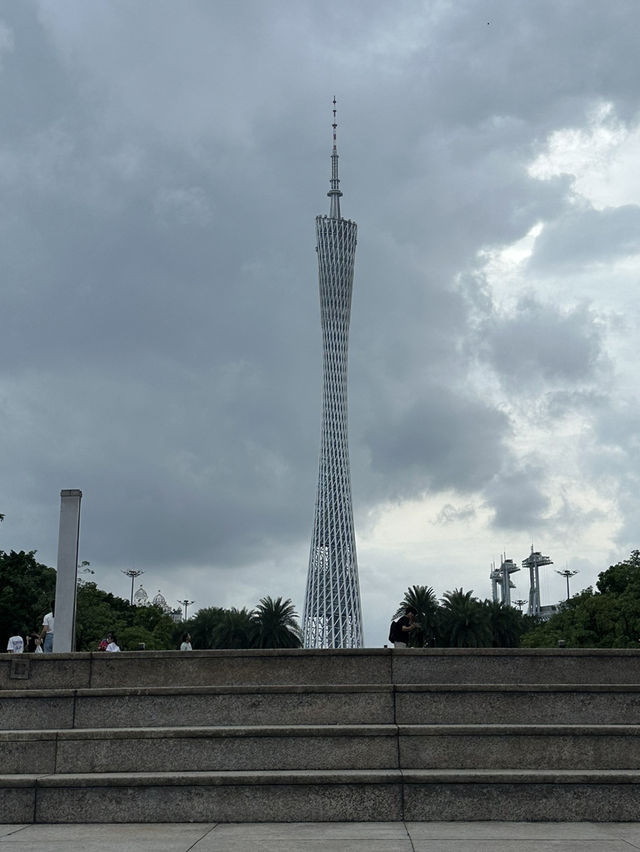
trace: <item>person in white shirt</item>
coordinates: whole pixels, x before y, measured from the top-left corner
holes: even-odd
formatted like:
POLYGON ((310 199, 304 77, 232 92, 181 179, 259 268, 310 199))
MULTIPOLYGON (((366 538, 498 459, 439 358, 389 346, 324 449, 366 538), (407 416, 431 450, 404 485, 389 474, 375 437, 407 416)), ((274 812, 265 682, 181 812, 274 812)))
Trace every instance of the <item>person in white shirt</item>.
POLYGON ((21 635, 17 635, 17 630, 14 635, 9 638, 7 648, 8 653, 23 653, 24 649, 24 641, 21 635))
POLYGON ((120 647, 118 646, 115 634, 108 633, 106 638, 108 643, 105 652, 120 652, 120 647))
POLYGON ((52 601, 51 606, 51 611, 44 616, 41 634, 41 638, 44 640, 43 647, 43 651, 50 654, 53 650, 54 624, 54 604, 52 601))
POLYGON ((185 633, 183 636, 183 640, 180 647, 180 651, 191 651, 192 649, 191 641, 191 637, 189 633, 185 633))

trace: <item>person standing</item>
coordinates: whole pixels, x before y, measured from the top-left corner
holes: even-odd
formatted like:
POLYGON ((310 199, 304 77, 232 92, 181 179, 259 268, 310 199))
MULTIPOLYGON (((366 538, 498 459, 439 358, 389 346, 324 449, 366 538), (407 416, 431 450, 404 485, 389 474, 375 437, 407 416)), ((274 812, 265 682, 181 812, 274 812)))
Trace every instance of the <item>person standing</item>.
POLYGON ((120 652, 120 647, 118 646, 115 634, 111 633, 108 633, 106 638, 108 643, 105 652, 120 652))
POLYGON ((191 651, 192 649, 191 641, 191 637, 188 632, 183 635, 183 640, 180 647, 180 651, 191 651))
POLYGON ((395 648, 407 648, 409 637, 410 632, 418 627, 415 618, 417 614, 417 610, 412 606, 406 606, 404 615, 396 621, 392 622, 390 630, 389 639, 395 648))
POLYGON ((7 648, 7 652, 16 654, 24 652, 24 641, 22 637, 18 634, 17 630, 14 630, 14 634, 9 638, 7 648))
POLYGON ((51 653, 53 650, 54 624, 54 603, 52 600, 51 605, 51 610, 44 616, 41 634, 41 638, 43 639, 43 653, 51 653))

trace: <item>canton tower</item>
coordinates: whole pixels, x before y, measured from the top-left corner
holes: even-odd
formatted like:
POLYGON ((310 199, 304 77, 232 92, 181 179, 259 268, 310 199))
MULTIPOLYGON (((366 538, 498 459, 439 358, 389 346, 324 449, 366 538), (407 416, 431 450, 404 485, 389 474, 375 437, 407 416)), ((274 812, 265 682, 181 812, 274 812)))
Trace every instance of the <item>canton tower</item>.
POLYGON ((347 392, 348 341, 357 229, 356 223, 341 217, 336 138, 336 98, 333 102, 333 147, 331 156, 330 215, 316 216, 316 228, 323 351, 323 394, 321 440, 318 484, 303 617, 304 648, 362 648, 362 621, 354 530, 348 445, 347 392))

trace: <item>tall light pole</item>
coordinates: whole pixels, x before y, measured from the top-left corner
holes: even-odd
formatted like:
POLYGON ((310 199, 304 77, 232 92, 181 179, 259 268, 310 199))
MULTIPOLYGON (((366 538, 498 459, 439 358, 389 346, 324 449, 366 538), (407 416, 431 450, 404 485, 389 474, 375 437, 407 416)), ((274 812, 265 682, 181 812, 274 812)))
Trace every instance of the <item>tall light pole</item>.
POLYGON ((141 570, 130 569, 128 570, 122 570, 122 573, 131 578, 131 591, 130 604, 133 605, 134 591, 134 580, 145 572, 141 570))
POLYGON ((186 599, 182 599, 184 600, 178 600, 178 604, 179 602, 184 608, 184 610, 183 621, 187 621, 187 618, 188 606, 194 602, 194 601, 186 599))
POLYGON ((559 575, 565 577, 566 581, 567 589, 567 602, 570 598, 569 579, 575 575, 580 572, 577 570, 571 570, 567 568, 563 571, 557 570, 556 571, 559 575))

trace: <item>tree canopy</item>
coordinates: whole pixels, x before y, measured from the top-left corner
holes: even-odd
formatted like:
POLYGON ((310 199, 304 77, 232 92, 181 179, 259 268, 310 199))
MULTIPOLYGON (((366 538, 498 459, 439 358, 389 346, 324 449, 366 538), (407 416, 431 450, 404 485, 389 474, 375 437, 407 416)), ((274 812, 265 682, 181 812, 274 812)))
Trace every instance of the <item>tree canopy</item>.
POLYGON ((56 571, 38 562, 35 557, 35 551, 24 551, 16 552, 12 550, 9 554, 0 550, 0 630, 5 642, 8 637, 16 633, 25 636, 41 631, 43 616, 50 611, 51 602, 55 594, 56 571))
MULTIPOLYGON (((193 647, 203 649, 300 647, 301 636, 294 605, 290 599, 263 597, 255 609, 210 607, 201 609, 189 621, 177 623, 158 606, 134 607, 129 601, 99 589, 95 582, 79 581, 77 591, 76 622, 76 651, 96 651, 100 642, 109 632, 116 634, 121 650, 138 650, 143 644, 146 650, 160 650, 177 649, 185 632, 191 633, 193 647)), ((50 609, 55 596, 56 570, 36 561, 35 552, 0 552, 0 638, 6 640, 16 633, 25 637, 32 633, 41 631, 43 617, 50 609)))
POLYGON ((527 633, 522 640, 522 645, 528 647, 555 647, 561 640, 567 647, 601 648, 638 648, 640 640, 640 552, 634 549, 628 559, 611 566, 599 575, 595 590, 590 587, 572 597, 561 605, 559 612, 527 633))
POLYGON ((446 592, 439 603, 432 587, 416 585, 409 587, 393 618, 399 617, 410 605, 418 612, 415 621, 419 627, 408 634, 408 644, 413 647, 518 647, 520 638, 530 624, 530 620, 514 608, 500 603, 474 597, 472 591, 465 592, 462 588, 446 592))

